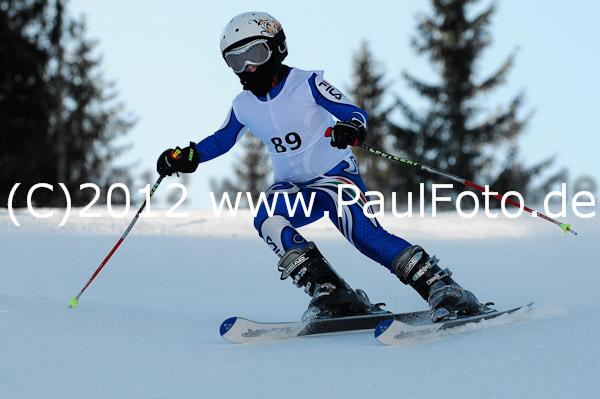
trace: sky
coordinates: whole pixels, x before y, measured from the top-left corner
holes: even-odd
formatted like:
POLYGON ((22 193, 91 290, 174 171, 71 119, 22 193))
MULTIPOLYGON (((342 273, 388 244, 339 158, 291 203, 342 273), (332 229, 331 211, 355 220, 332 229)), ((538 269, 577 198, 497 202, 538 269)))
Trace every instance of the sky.
MULTIPOLYGON (((406 85, 401 77, 402 71, 407 71, 426 81, 436 82, 436 75, 426 58, 419 55, 409 46, 420 16, 430 11, 429 1, 305 1, 294 3, 279 1, 248 1, 206 2, 187 0, 104 0, 71 0, 68 6, 71 15, 86 17, 89 37, 98 40, 97 53, 103 57, 102 67, 105 77, 116 84, 120 100, 129 112, 138 118, 138 123, 121 141, 133 147, 117 161, 131 166, 133 177, 152 176, 129 190, 134 197, 145 184, 154 182, 156 160, 163 150, 199 141, 218 130, 225 118, 233 99, 241 89, 238 79, 223 61, 219 48, 219 36, 225 25, 233 16, 246 11, 266 11, 282 22, 289 50, 286 64, 300 68, 324 70, 326 79, 344 92, 348 92, 352 81, 352 58, 363 39, 368 41, 390 87, 389 93, 398 94, 421 110, 426 105, 406 85)), ((530 1, 506 0, 499 3, 490 28, 493 41, 478 62, 478 76, 481 80, 493 73, 512 52, 517 51, 515 63, 504 85, 479 100, 489 112, 506 105, 519 92, 526 93, 521 117, 532 111, 533 116, 520 141, 520 160, 530 166, 549 157, 555 157, 553 171, 566 167, 568 194, 588 189, 597 195, 600 178, 598 107, 600 56, 597 39, 600 33, 596 18, 600 13, 600 3, 593 1, 530 1)), ((239 147, 222 156, 202 165, 184 181, 188 190, 185 208, 210 209, 210 181, 232 175, 233 167, 243 154, 239 147)), ((158 208, 170 206, 174 201, 158 191, 153 203, 158 208)), ((170 183, 182 182, 173 177, 164 181, 170 183)), ((483 0, 474 10, 490 4, 483 0)), ((170 190, 176 198, 181 195, 177 190, 170 190)))

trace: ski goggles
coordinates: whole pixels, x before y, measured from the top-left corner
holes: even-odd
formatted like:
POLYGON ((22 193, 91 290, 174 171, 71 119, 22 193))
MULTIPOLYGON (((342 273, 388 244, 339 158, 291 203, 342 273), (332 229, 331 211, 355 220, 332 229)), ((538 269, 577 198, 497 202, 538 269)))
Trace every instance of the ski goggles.
POLYGON ((235 73, 240 73, 244 71, 247 65, 253 65, 258 66, 267 62, 273 52, 269 48, 266 39, 258 39, 238 48, 229 51, 224 54, 225 62, 232 68, 235 73))

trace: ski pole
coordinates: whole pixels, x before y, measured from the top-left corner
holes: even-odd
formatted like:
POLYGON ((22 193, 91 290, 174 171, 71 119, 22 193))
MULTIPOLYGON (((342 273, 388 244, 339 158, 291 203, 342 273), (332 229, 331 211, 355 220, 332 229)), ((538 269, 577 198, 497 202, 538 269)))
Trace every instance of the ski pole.
MULTIPOLYGON (((143 210, 145 209, 147 202, 145 199, 140 208, 137 212, 132 221, 116 244, 109 253, 99 266, 85 285, 77 295, 76 297, 70 299, 68 309, 78 306, 78 301, 80 297, 99 273, 127 236, 138 219, 143 210)), ((165 176, 160 176, 155 183, 148 196, 151 197, 154 193, 165 176)))
MULTIPOLYGON (((404 165, 411 166, 419 169, 422 171, 440 176, 480 191, 484 193, 487 191, 484 188, 470 181, 463 178, 441 170, 390 154, 363 143, 358 145, 373 154, 392 161, 398 162, 404 165)), ((523 209, 528 212, 540 217, 559 226, 565 233, 569 232, 575 235, 578 233, 571 229, 571 224, 562 223, 530 208, 523 205, 523 209)), ((520 204, 508 198, 503 199, 508 203, 520 209, 520 204)), ((490 195, 502 201, 503 196, 489 193, 490 195)), ((328 128, 325 134, 326 137, 330 137, 332 128, 328 128)))
MULTIPOLYGON (((449 179, 485 193, 486 191, 484 188, 470 181, 463 178, 441 170, 409 160, 398 157, 377 149, 366 144, 361 144, 360 146, 365 149, 374 154, 393 161, 399 162, 403 164, 415 167, 423 171, 449 179)), ((577 233, 572 229, 570 224, 562 223, 554 219, 532 209, 523 204, 523 209, 528 212, 540 217, 559 226, 565 233, 569 232, 577 236, 577 233)), ((504 201, 518 208, 522 205, 508 198, 504 198, 504 201)), ((489 193, 490 195, 500 200, 503 200, 503 196, 489 193)))

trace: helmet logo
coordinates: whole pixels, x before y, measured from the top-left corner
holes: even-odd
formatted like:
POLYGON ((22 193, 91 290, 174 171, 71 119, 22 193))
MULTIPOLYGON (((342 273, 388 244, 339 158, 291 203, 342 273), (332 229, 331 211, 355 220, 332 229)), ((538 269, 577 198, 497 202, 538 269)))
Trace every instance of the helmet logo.
POLYGON ((263 18, 258 18, 249 21, 255 23, 262 29, 261 34, 265 33, 271 36, 273 36, 278 33, 281 29, 281 24, 277 21, 273 19, 263 18))

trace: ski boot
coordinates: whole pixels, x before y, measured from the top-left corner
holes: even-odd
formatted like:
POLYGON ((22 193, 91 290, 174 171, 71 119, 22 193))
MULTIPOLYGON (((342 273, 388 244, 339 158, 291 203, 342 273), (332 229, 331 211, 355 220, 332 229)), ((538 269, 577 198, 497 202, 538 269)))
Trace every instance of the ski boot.
POLYGON ((411 286, 428 302, 431 310, 431 320, 435 322, 476 315, 493 311, 488 305, 481 304, 472 292, 464 289, 455 281, 451 278, 452 272, 447 269, 442 270, 438 265, 438 260, 435 256, 431 257, 420 246, 416 245, 405 249, 393 262, 393 270, 402 282, 411 286))
POLYGON ((359 289, 353 290, 335 271, 319 251, 314 243, 310 242, 305 248, 295 247, 286 252, 277 265, 283 280, 290 276, 297 287, 304 287, 307 294, 312 297, 307 309, 302 316, 303 322, 321 318, 343 317, 376 313, 388 313, 380 308, 385 304, 371 304, 365 292, 359 289))

